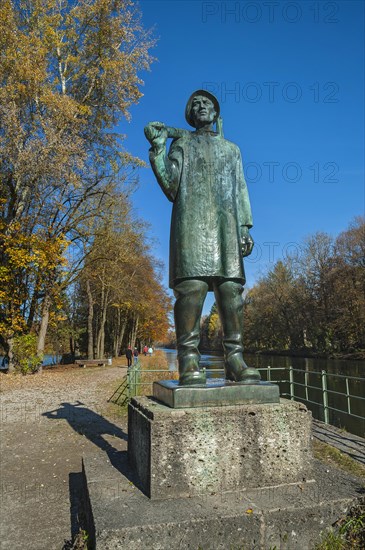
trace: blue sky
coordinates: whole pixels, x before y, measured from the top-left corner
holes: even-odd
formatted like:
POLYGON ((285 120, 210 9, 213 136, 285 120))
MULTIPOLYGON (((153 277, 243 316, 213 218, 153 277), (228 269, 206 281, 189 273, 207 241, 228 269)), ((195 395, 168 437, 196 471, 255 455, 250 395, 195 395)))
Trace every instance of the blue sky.
MULTIPOLYGON (((151 66, 151 72, 142 74, 144 96, 132 110, 132 120, 120 128, 127 136, 124 148, 148 162, 148 144, 142 130, 149 121, 160 120, 171 126, 188 128, 184 118, 185 104, 192 91, 202 88, 211 90, 220 101, 225 137, 238 145, 241 149, 254 218, 253 237, 257 247, 245 263, 248 286, 252 286, 260 275, 288 250, 294 250, 304 237, 317 231, 325 231, 335 236, 346 228, 355 215, 364 215, 364 3, 360 1, 306 1, 284 2, 274 1, 208 2, 196 0, 141 0, 144 27, 154 27, 154 34, 159 40, 153 53, 158 60, 151 66)), ((136 213, 151 224, 151 236, 158 240, 152 252, 165 262, 165 281, 167 285, 169 231, 171 206, 156 183, 151 168, 140 172, 140 186, 133 199, 136 213)), ((212 297, 207 300, 204 312, 208 312, 213 301, 212 297)))

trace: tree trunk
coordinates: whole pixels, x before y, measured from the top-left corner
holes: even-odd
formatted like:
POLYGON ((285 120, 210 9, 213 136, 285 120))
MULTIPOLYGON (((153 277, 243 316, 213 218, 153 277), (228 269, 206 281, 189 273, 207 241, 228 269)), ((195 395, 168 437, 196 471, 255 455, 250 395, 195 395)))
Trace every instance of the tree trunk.
POLYGON ((74 358, 75 356, 75 340, 73 336, 70 336, 69 341, 70 353, 74 358))
POLYGON ((136 314, 134 314, 133 317, 132 329, 131 334, 131 345, 133 349, 135 346, 138 328, 139 320, 139 316, 136 314))
POLYGON ((13 337, 12 337, 7 340, 8 347, 8 351, 7 353, 9 362, 8 365, 8 372, 11 373, 15 371, 15 368, 13 356, 14 356, 13 351, 13 337))
POLYGON ((119 341, 119 334, 121 318, 121 312, 119 308, 117 308, 116 313, 116 321, 113 323, 112 328, 112 332, 113 338, 112 343, 113 357, 118 357, 119 341))
POLYGON ((97 340, 97 358, 103 358, 104 356, 105 329, 106 318, 107 314, 108 298, 108 292, 103 292, 102 295, 103 297, 101 305, 101 317, 97 340))
POLYGON ((100 319, 100 325, 97 330, 96 339, 96 358, 100 358, 101 356, 101 338, 102 326, 102 322, 100 319))
POLYGON ((87 321, 88 341, 88 359, 93 359, 94 355, 93 328, 93 317, 94 313, 93 304, 93 299, 89 280, 86 280, 86 287, 88 299, 88 317, 87 321))
MULTIPOLYGON (((35 289, 33 293, 29 310, 29 313, 27 321, 27 327, 30 331, 32 327, 37 306, 39 297, 38 294, 39 294, 37 290, 35 289)), ((37 280, 35 286, 37 286, 39 278, 39 275, 37 275, 37 280)))
MULTIPOLYGON (((49 312, 51 304, 51 297, 48 291, 47 291, 42 304, 41 317, 41 321, 38 338, 37 347, 37 355, 43 358, 44 351, 45 345, 45 340, 47 332, 49 319, 49 312)), ((38 372, 42 372, 42 367, 41 365, 38 372)))
POLYGON ((119 317, 118 321, 119 321, 118 325, 118 330, 119 332, 115 340, 114 354, 115 358, 119 356, 120 349, 123 342, 124 335, 127 323, 127 319, 125 318, 123 322, 120 323, 120 319, 121 313, 119 310, 119 317))
MULTIPOLYGON (((100 337, 100 353, 99 357, 102 358, 104 358, 105 354, 105 321, 103 318, 102 323, 100 337)), ((104 318, 104 315, 103 316, 104 318)))
POLYGON ((100 306, 98 316, 98 322, 100 318, 100 322, 96 329, 96 358, 101 358, 101 334, 103 329, 102 324, 103 307, 104 303, 104 285, 103 278, 101 278, 101 287, 100 306))

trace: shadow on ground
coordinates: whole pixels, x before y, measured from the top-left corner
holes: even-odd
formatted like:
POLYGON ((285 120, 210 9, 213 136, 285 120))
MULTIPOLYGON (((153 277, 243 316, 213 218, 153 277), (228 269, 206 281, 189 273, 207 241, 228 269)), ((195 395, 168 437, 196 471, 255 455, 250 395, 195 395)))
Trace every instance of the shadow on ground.
MULTIPOLYGON (((54 410, 42 413, 47 418, 53 420, 67 420, 72 429, 79 434, 84 436, 101 450, 105 452, 112 466, 136 486, 139 487, 139 481, 129 464, 128 460, 127 451, 122 451, 115 448, 104 436, 111 436, 126 441, 128 440, 127 434, 119 427, 92 410, 84 406, 82 402, 79 401, 73 404, 65 402, 61 403, 60 407, 54 410)), ((85 496, 84 477, 81 471, 80 473, 70 473, 69 478, 70 504, 71 528, 71 541, 66 541, 62 550, 67 550, 75 548, 74 543, 81 530, 85 528, 84 511, 84 505, 83 500, 85 496)))
POLYGON ((121 470, 121 465, 125 461, 121 461, 119 455, 125 454, 125 451, 118 451, 104 436, 111 436, 126 441, 128 440, 127 434, 122 429, 89 408, 85 407, 83 403, 79 401, 75 404, 67 403, 61 403, 61 406, 57 409, 43 413, 44 416, 50 419, 57 420, 63 419, 67 421, 73 430, 89 439, 94 444, 106 453, 110 461, 115 468, 125 475, 125 472, 121 470))
POLYGON ((70 540, 65 540, 62 550, 77 550, 77 539, 82 531, 86 531, 86 525, 87 525, 85 516, 83 503, 84 493, 84 483, 83 474, 81 473, 70 473, 69 476, 70 511, 71 535, 70 540))

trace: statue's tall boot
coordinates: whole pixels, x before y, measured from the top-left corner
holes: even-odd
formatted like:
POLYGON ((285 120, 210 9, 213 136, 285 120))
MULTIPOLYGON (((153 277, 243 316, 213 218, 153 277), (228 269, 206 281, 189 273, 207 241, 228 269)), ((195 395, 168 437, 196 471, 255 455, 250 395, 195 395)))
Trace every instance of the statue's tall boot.
POLYGON ((242 341, 243 327, 243 302, 242 298, 243 286, 232 281, 226 281, 214 287, 217 306, 219 312, 223 330, 223 345, 225 356, 225 376, 227 380, 243 383, 257 383, 261 379, 259 371, 255 368, 247 366, 243 358, 243 345, 242 341))
POLYGON ((175 326, 177 341, 177 345, 179 372, 179 385, 206 384, 206 378, 205 370, 200 369, 199 364, 200 354, 198 350, 198 346, 200 341, 200 322, 203 305, 208 289, 208 285, 203 281, 191 279, 186 279, 174 287, 174 292, 176 299, 174 308, 175 326))

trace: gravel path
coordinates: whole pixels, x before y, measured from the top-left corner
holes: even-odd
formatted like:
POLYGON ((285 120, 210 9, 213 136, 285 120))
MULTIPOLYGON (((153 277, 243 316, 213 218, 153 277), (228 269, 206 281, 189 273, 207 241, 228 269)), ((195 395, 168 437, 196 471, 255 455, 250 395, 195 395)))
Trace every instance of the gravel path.
POLYGON ((70 548, 72 538, 79 530, 77 514, 78 499, 81 480, 81 457, 89 453, 94 456, 99 453, 104 460, 108 460, 115 453, 126 450, 126 417, 122 416, 118 406, 110 404, 108 400, 122 382, 126 368, 112 367, 71 368, 52 371, 46 370, 40 375, 23 377, 2 374, 0 378, 0 412, 1 416, 0 443, 1 506, 0 537, 2 550, 20 550, 26 548, 33 550, 58 550, 70 548))

